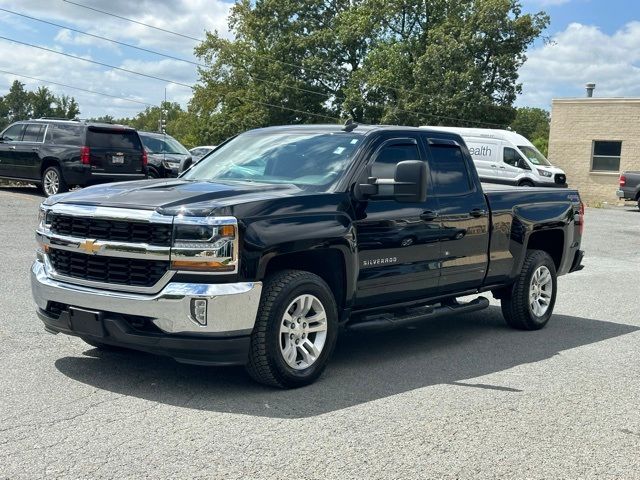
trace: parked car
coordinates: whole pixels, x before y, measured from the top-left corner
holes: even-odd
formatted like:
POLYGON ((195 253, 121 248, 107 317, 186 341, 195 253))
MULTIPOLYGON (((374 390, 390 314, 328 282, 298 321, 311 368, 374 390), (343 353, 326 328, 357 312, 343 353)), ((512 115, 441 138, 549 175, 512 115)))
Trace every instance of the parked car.
POLYGON ((280 387, 296 387, 312 383, 323 371, 335 346, 339 327, 354 331, 399 327, 430 319, 484 309, 490 304, 484 296, 460 303, 456 298, 488 291, 501 301, 503 318, 513 328, 537 331, 549 322, 556 302, 557 277, 583 268, 580 246, 584 222, 583 206, 577 190, 489 186, 484 191, 462 137, 453 133, 408 127, 362 126, 351 124, 274 127, 250 131, 231 139, 178 179, 99 186, 51 198, 42 204, 36 235, 40 248, 30 276, 38 314, 48 331, 78 336, 97 348, 116 346, 171 356, 181 362, 214 365, 242 364, 258 382, 280 387))
POLYGON ((179 174, 180 174, 203 159, 213 151, 218 146, 204 146, 200 147, 195 147, 189 151, 193 154, 191 158, 185 159, 180 163, 179 174), (198 155, 194 155, 195 151, 198 155))
POLYGON ((629 201, 635 201, 638 203, 638 207, 640 210, 640 171, 631 171, 627 172, 623 172, 619 178, 619 188, 616 193, 617 197, 629 201))
POLYGON ((191 154, 194 163, 197 163, 201 158, 205 156, 216 148, 216 146, 199 146, 191 149, 189 151, 191 154))
POLYGON ((137 132, 125 126, 72 120, 39 119, 17 122, 7 127, 0 135, 0 178, 22 181, 39 185, 46 196, 67 191, 70 187, 125 180, 137 180, 146 178, 146 169, 147 157, 137 132))
POLYGON ((472 128, 444 127, 422 127, 440 131, 447 131, 459 134, 464 139, 472 157, 480 179, 484 182, 531 187, 535 186, 552 187, 567 187, 566 175, 563 170, 552 165, 538 149, 525 137, 509 130, 472 128))
POLYGON ((149 178, 155 178, 176 177, 178 176, 181 163, 191 158, 189 151, 179 142, 174 138, 167 134, 139 131, 139 133, 148 155, 148 174, 149 178))

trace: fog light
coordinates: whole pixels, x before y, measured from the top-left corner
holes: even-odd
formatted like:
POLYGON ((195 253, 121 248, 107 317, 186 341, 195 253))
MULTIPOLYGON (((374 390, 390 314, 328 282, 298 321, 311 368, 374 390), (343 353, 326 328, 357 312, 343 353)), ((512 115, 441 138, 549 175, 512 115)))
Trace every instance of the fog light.
POLYGON ((203 326, 207 324, 207 299, 191 299, 191 318, 199 324, 203 326))

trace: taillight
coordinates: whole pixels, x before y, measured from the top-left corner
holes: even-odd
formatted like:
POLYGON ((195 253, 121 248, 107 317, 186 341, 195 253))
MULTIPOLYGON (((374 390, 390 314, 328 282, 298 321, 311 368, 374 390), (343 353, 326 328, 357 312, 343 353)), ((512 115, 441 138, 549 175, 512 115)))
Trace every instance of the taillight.
POLYGON ((580 201, 579 214, 580 218, 579 227, 579 231, 582 236, 582 234, 584 229, 585 217, 585 210, 584 203, 580 201))
POLYGON ((142 164, 143 166, 147 166, 148 160, 148 156, 146 150, 143 150, 142 153, 142 164))
POLYGON ((624 174, 621 174, 619 178, 619 186, 622 187, 626 185, 626 178, 624 174))
POLYGON ((87 165, 91 164, 90 163, 90 148, 86 146, 82 146, 80 151, 80 155, 81 163, 87 165))

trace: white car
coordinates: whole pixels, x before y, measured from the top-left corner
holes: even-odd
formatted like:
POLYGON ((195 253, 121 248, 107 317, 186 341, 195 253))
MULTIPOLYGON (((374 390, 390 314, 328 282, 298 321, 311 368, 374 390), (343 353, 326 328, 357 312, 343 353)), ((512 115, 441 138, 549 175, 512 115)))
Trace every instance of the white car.
POLYGON ((552 165, 538 149, 528 140, 523 136, 509 130, 430 126, 420 127, 456 133, 463 138, 469 150, 481 180, 485 182, 524 186, 567 187, 566 175, 563 170, 552 165))
POLYGON ((215 146, 198 146, 189 150, 192 156, 193 162, 193 163, 197 163, 200 159, 209 153, 214 149, 217 147, 215 146))

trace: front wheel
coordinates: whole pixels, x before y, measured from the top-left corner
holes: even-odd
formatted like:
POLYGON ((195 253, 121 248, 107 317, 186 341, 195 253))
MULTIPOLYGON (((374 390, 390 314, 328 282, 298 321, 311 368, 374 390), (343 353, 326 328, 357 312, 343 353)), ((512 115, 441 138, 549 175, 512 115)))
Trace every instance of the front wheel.
POLYGON ((501 304, 503 315, 508 325, 516 329, 529 330, 535 330, 543 328, 551 317, 555 303, 557 287, 557 281, 555 265, 548 253, 540 250, 528 250, 522 269, 511 290, 501 297, 501 304))
POLYGON ((328 285, 318 276, 309 272, 294 270, 284 270, 269 277, 265 283, 254 329, 251 338, 251 348, 246 368, 251 377, 261 383, 282 388, 292 388, 304 386, 312 383, 320 376, 327 364, 336 342, 338 321, 336 302, 328 285))

